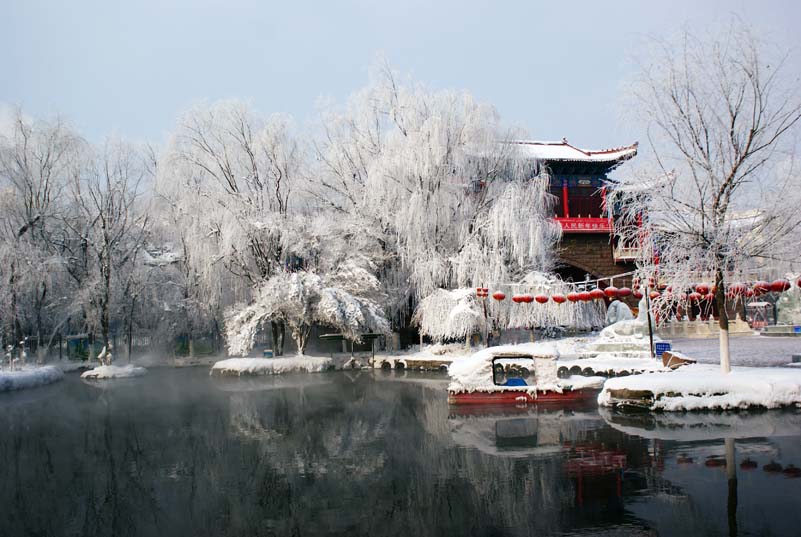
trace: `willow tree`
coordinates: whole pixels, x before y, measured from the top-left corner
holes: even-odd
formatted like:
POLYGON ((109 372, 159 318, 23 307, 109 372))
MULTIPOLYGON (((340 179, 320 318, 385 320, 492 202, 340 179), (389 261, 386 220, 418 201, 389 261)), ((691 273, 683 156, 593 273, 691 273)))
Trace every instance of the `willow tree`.
POLYGON ((801 226, 801 183, 794 160, 794 136, 801 114, 801 103, 797 89, 797 73, 788 72, 788 62, 742 26, 734 26, 718 36, 700 38, 686 31, 678 40, 657 44, 653 55, 642 62, 628 104, 644 122, 653 157, 647 168, 618 184, 611 200, 620 212, 616 230, 628 244, 644 243, 639 262, 645 276, 654 274, 677 293, 706 278, 714 284, 720 331, 720 359, 722 372, 730 371, 728 320, 725 305, 727 286, 732 279, 753 279, 753 274, 798 253, 793 240, 801 226))
MULTIPOLYGON (((239 101, 224 101, 193 108, 181 118, 159 170, 159 191, 168 202, 182 247, 188 292, 199 293, 221 305, 244 298, 286 267, 290 240, 287 236, 293 225, 291 207, 304 164, 302 147, 293 135, 290 121, 280 116, 263 117, 239 101), (220 286, 221 267, 234 278, 234 288, 228 290, 232 297, 219 296, 225 292, 220 286)), ((272 323, 275 353, 282 354, 284 322, 278 317, 272 323)))
POLYGON ((390 300, 388 307, 396 319, 406 314, 410 302, 418 302, 440 288, 472 287, 493 282, 514 282, 532 270, 547 270, 554 265, 553 247, 561 235, 558 227, 549 219, 551 202, 545 181, 533 180, 538 174, 537 163, 516 157, 516 145, 500 143, 520 136, 519 132, 504 128, 494 107, 477 101, 467 92, 433 91, 412 82, 403 82, 386 66, 379 68, 368 85, 352 96, 344 107, 325 109, 323 116, 323 137, 317 148, 319 167, 310 191, 335 214, 354 218, 381 246, 379 274, 390 300))

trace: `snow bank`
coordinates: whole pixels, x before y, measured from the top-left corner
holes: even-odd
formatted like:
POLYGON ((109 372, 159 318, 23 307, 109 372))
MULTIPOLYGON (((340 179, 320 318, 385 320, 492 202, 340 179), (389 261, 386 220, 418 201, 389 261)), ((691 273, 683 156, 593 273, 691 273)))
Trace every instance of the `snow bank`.
POLYGON ((147 370, 142 367, 138 367, 131 364, 123 366, 118 366, 112 365, 100 366, 82 373, 81 378, 90 379, 104 379, 127 378, 141 376, 146 374, 147 370))
POLYGON ((598 398, 600 406, 630 405, 647 407, 653 410, 675 411, 709 409, 742 409, 752 407, 775 408, 793 405, 801 406, 801 370, 786 368, 759 368, 743 367, 733 368, 730 374, 721 374, 719 366, 697 364, 685 366, 671 373, 658 373, 609 379, 598 398))
POLYGON ((211 369, 211 375, 226 375, 231 376, 283 374, 293 372, 321 372, 335 368, 334 360, 327 357, 301 356, 279 358, 232 358, 216 362, 211 369))
POLYGON ((31 367, 13 371, 4 370, 0 370, 0 392, 25 389, 49 384, 57 381, 63 379, 63 372, 55 366, 44 366, 42 367, 31 367))

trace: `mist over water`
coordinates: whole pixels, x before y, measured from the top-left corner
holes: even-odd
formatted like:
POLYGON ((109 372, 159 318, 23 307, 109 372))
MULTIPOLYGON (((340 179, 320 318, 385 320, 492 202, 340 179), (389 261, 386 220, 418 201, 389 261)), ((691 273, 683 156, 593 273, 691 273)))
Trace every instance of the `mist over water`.
POLYGON ((145 378, 91 384, 72 375, 56 385, 0 396, 0 535, 403 535, 541 535, 564 534, 671 535, 795 535, 801 518, 801 481, 792 468, 801 467, 801 412, 619 415, 593 408, 463 409, 447 406, 445 377, 411 373, 356 372, 241 379, 210 378, 205 368, 179 369, 152 369, 145 378), (726 437, 734 444, 734 483, 727 472, 726 437))

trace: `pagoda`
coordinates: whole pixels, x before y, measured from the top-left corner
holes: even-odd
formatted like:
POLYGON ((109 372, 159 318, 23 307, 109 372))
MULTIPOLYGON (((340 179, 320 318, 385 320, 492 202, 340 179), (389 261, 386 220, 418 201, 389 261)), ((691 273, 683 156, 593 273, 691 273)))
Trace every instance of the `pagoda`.
POLYGON ((634 249, 618 243, 613 234, 612 219, 614 215, 607 209, 606 198, 607 185, 615 181, 608 175, 619 166, 637 154, 638 144, 602 150, 589 150, 577 148, 564 139, 560 142, 516 141, 522 157, 536 159, 543 171, 542 176, 548 178, 550 192, 557 200, 554 207, 554 218, 560 225, 564 234, 560 249, 561 266, 556 270, 565 280, 582 281, 588 275, 592 278, 609 276, 633 270, 634 249))

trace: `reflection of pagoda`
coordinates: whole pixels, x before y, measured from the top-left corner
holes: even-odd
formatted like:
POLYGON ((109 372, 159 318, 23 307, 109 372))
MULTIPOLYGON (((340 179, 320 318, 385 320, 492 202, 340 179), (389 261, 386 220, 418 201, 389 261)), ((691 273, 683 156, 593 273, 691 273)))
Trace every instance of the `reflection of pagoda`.
POLYGON ((578 281, 584 280, 586 273, 594 278, 613 275, 633 270, 634 250, 617 244, 612 236, 612 227, 606 204, 606 185, 610 180, 608 174, 620 165, 637 154, 637 143, 623 147, 601 150, 585 150, 574 147, 564 139, 560 142, 518 141, 523 156, 537 159, 550 178, 550 193, 556 197, 555 218, 561 225, 564 235, 561 246, 560 257, 562 266, 558 271, 563 278, 578 281))

